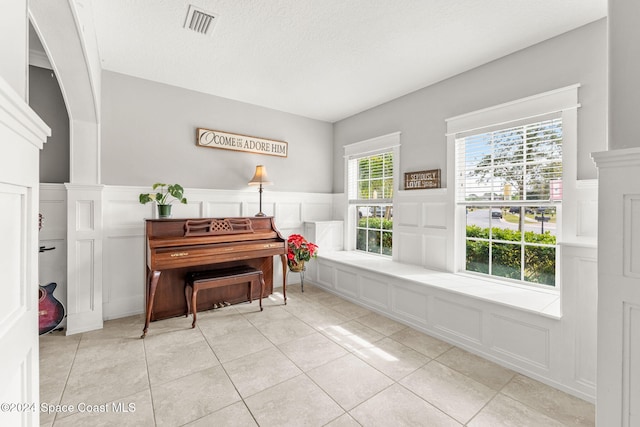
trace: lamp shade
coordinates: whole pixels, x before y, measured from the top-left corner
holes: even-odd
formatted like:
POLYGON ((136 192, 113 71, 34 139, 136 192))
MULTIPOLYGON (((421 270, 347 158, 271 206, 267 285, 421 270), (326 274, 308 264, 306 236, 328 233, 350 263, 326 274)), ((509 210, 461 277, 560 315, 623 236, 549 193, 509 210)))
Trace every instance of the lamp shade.
POLYGON ((272 184, 267 177, 266 168, 264 165, 257 165, 254 176, 248 184, 253 186, 262 185, 270 185, 272 184))

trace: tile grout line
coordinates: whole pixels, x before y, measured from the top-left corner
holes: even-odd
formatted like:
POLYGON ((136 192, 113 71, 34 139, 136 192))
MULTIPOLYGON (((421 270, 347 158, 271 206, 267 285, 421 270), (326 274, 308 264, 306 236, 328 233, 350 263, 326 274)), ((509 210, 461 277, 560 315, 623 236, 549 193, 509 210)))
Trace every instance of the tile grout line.
MULTIPOLYGON (((229 404, 219 408, 212 412, 205 414, 201 417, 191 420, 187 421, 183 426, 185 426, 199 420, 209 416, 221 410, 232 406, 240 402, 242 402, 249 412, 254 420, 258 425, 257 421, 249 409, 244 401, 244 399, 237 388, 235 384, 231 379, 227 371, 212 347, 211 348, 211 344, 201 329, 199 324, 197 324, 198 328, 198 333, 201 334, 203 339, 220 365, 217 365, 221 368, 234 388, 234 389, 240 398, 240 400, 229 404)), ((175 381, 201 371, 206 370, 212 368, 205 368, 200 371, 193 372, 189 374, 183 376, 170 381, 175 381)))
POLYGON ((143 342, 143 349, 145 360, 145 367, 147 375, 147 379, 149 386, 149 392, 151 400, 151 407, 153 416, 153 420, 154 426, 157 426, 156 412, 155 407, 154 395, 151 383, 149 368, 149 362, 147 354, 146 343, 144 338, 140 338, 143 342))
MULTIPOLYGON (((227 378, 234 388, 240 399, 240 400, 258 427, 260 425, 257 420, 254 414, 250 409, 247 404, 244 398, 231 378, 223 362, 222 362, 204 333, 198 324, 198 330, 216 358, 216 359, 220 365, 219 365, 225 374, 227 378)), ((239 402, 235 402, 231 404, 205 415, 199 419, 203 418, 212 414, 220 410, 228 407, 233 405, 239 402)), ((248 321, 241 312, 239 314, 248 321)), ((254 328, 256 327, 249 321, 252 326, 250 327, 254 328)), ((196 421, 193 420, 189 422, 196 421)))
MULTIPOLYGON (((436 410, 443 414, 450 419, 460 424, 465 425, 463 424, 458 422, 458 420, 451 415, 445 412, 445 411, 426 400, 417 394, 412 390, 408 388, 399 382, 396 382, 396 384, 415 396, 419 399, 435 409, 436 410)), ((424 365, 423 366, 423 367, 434 360, 435 359, 432 359, 424 365)))
MULTIPOLYGON (((75 364, 79 347, 81 342, 84 337, 84 332, 80 337, 76 346, 72 362, 67 373, 63 388, 59 398, 58 404, 62 404, 62 399, 67 388, 68 383, 73 367, 75 364)), ((54 415, 52 423, 52 427, 54 427, 59 413, 56 411, 54 415)))

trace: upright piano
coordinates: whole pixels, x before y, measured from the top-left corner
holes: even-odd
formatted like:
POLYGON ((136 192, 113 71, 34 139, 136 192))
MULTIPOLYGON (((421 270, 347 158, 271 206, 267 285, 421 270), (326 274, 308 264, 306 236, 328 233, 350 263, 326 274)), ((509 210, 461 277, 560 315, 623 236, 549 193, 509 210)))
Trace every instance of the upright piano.
MULTIPOLYGON (((264 296, 273 293, 273 256, 279 255, 282 263, 284 300, 286 305, 286 281, 287 251, 286 242, 276 227, 273 217, 258 217, 171 219, 160 219, 146 220, 146 270, 147 276, 146 317, 142 338, 146 335, 150 321, 168 318, 186 314, 187 308, 184 293, 185 276, 188 272, 227 268, 239 265, 247 265, 262 270, 265 282, 264 296)), ((197 311, 206 310, 221 302, 239 303, 247 300, 246 287, 227 286, 222 288, 202 290, 199 294, 197 311)), ((254 289, 253 299, 259 298, 259 289, 254 289)))

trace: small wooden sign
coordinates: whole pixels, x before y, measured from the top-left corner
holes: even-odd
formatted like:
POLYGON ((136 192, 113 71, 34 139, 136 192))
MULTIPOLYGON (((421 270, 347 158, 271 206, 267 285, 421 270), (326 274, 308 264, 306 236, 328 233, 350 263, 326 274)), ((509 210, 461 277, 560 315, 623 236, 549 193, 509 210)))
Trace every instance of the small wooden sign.
POLYGON ((196 141, 196 145, 203 147, 215 148, 239 151, 283 157, 287 157, 288 153, 288 142, 267 139, 201 128, 197 128, 196 141))
POLYGON ((433 170, 429 170, 413 172, 408 172, 404 174, 404 190, 423 189, 440 188, 441 186, 440 169, 435 169, 433 170))

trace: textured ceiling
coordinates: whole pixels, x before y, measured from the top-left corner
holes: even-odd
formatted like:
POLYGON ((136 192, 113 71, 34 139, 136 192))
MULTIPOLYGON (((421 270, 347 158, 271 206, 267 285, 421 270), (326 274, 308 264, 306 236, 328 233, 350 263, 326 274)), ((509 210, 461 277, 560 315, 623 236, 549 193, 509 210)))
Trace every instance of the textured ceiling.
POLYGON ((339 120, 606 16, 608 0, 190 0, 77 0, 90 3, 94 16, 98 46, 103 69, 331 122, 339 120), (189 3, 218 16, 214 31, 209 36, 183 29, 189 3))

